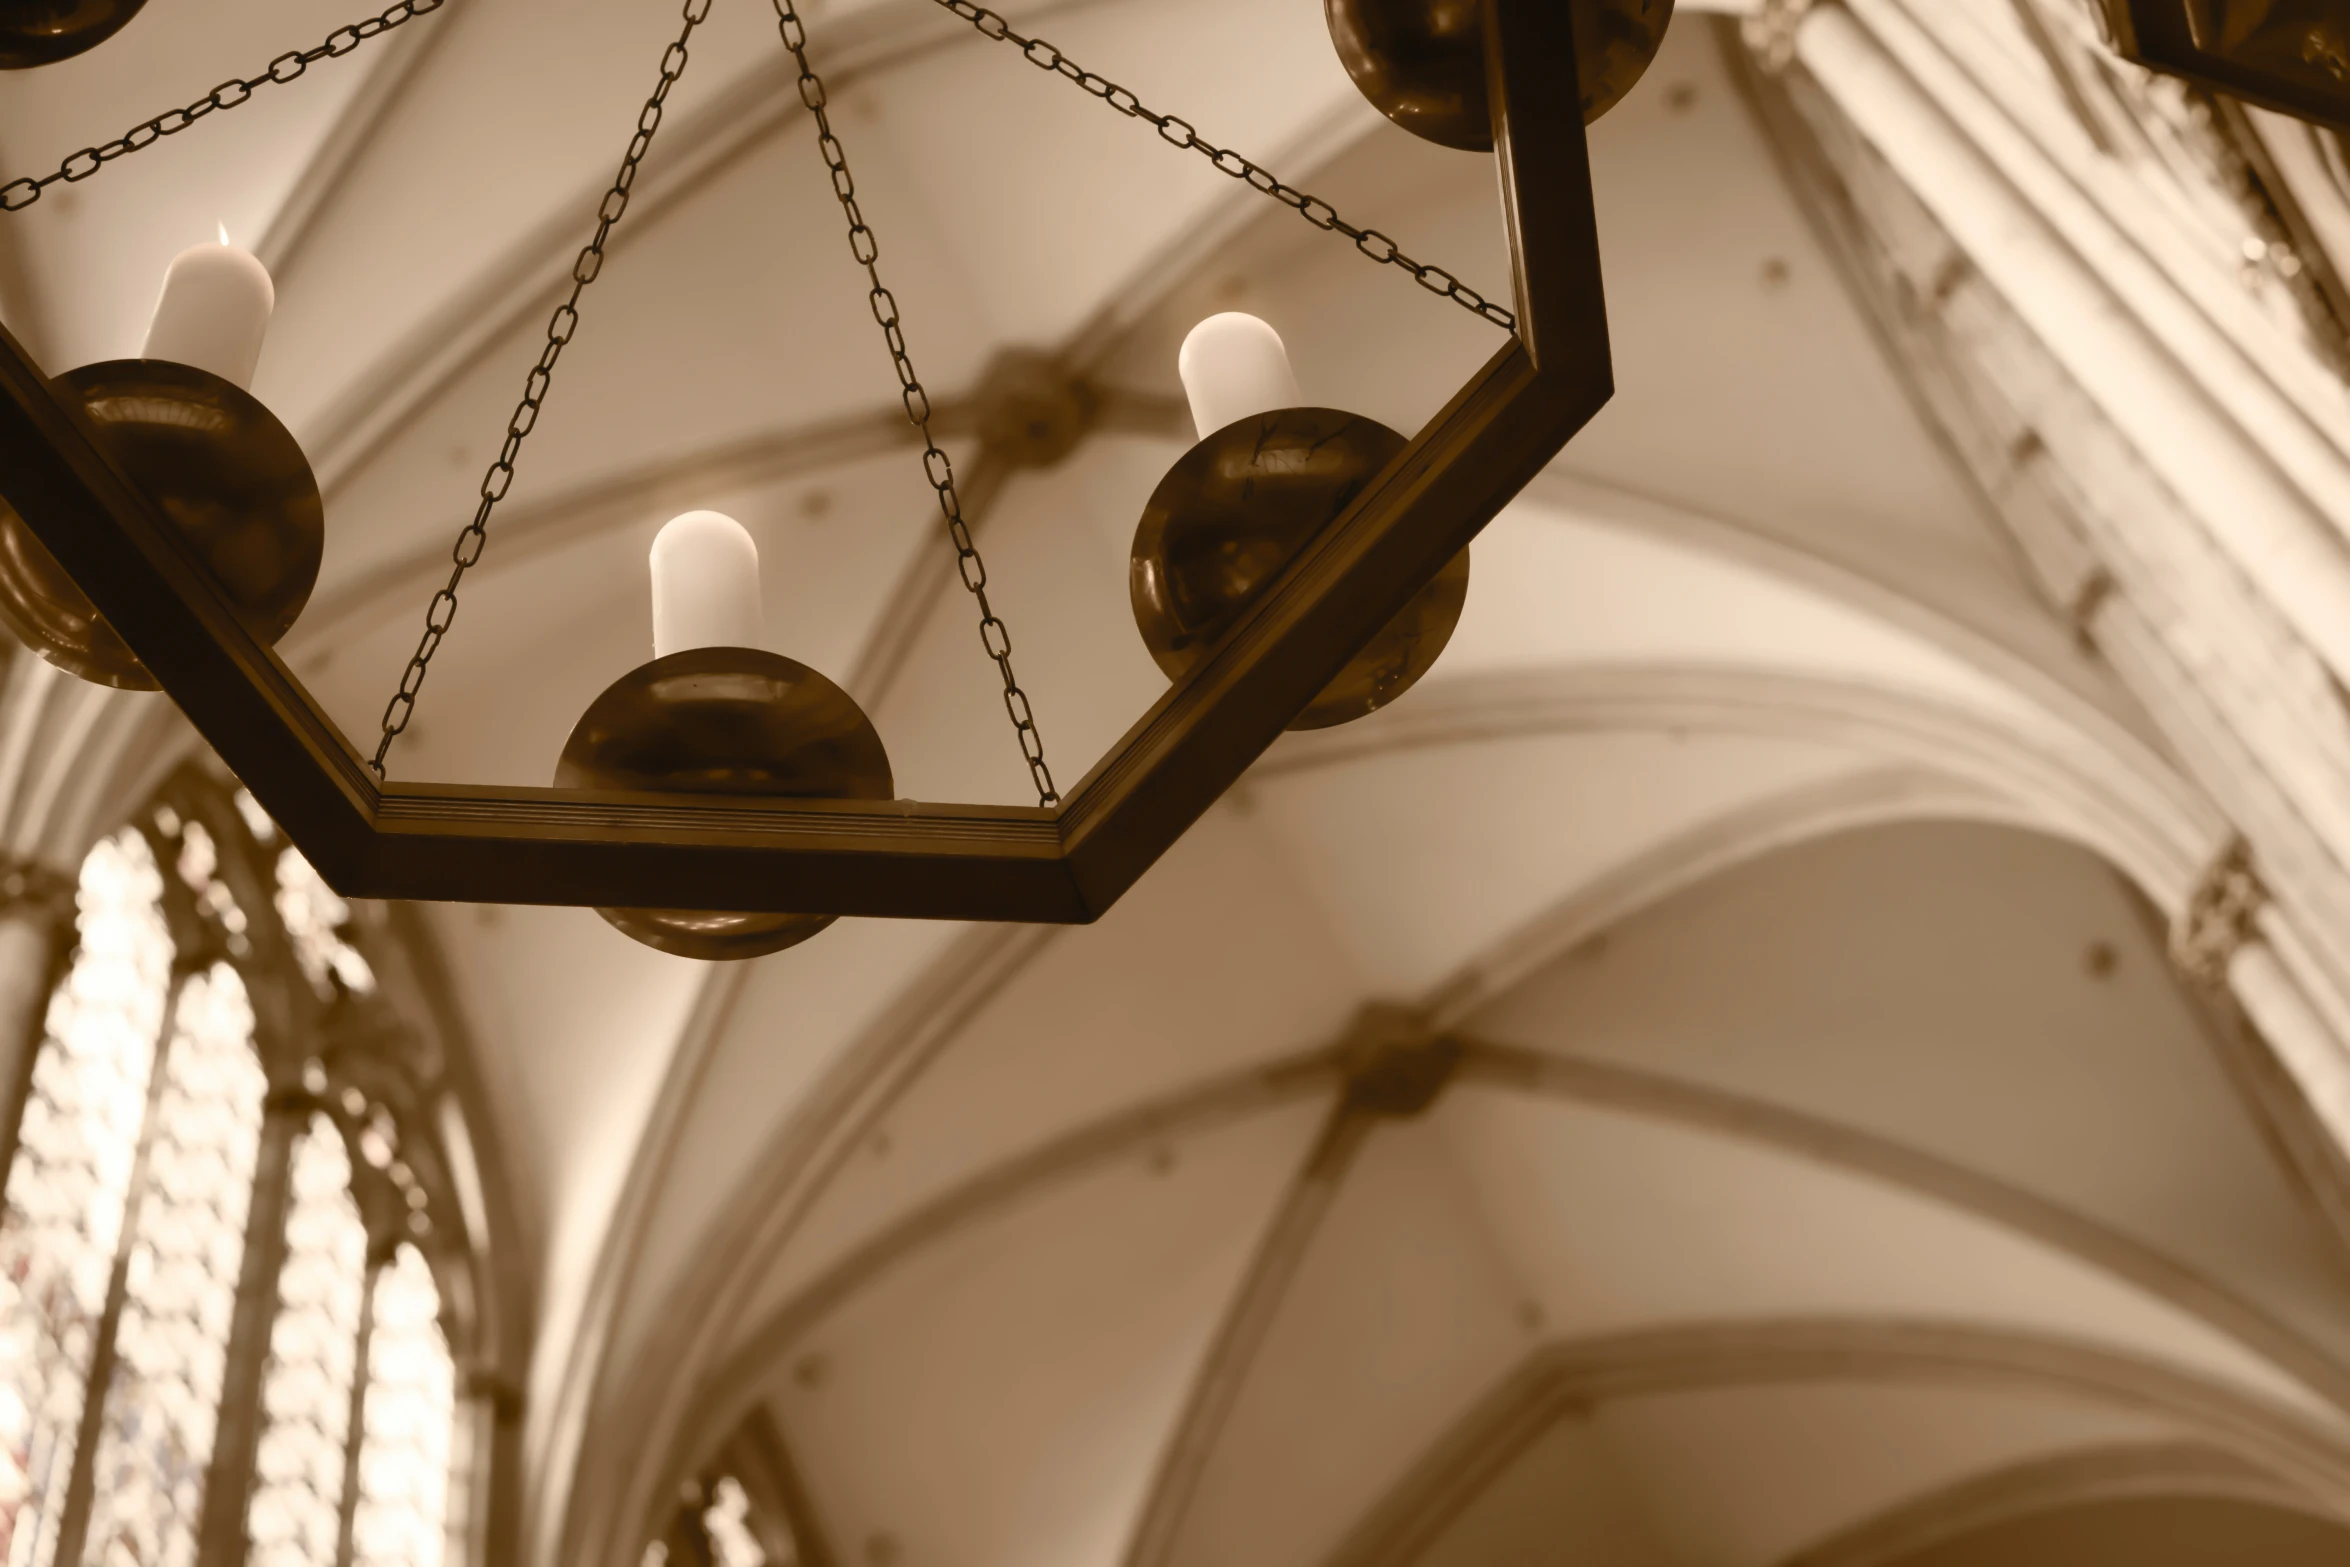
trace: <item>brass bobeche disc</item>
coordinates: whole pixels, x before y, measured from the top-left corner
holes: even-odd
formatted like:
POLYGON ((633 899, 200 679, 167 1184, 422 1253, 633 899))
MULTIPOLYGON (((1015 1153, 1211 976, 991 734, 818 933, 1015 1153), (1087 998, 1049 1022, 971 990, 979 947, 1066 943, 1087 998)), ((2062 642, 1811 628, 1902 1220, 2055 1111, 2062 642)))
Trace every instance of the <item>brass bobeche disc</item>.
MULTIPOLYGON (((1490 151, 1494 148, 1483 50, 1482 0, 1324 0, 1329 28, 1342 63, 1366 98, 1394 123, 1428 140, 1466 151, 1490 151)), ((1672 16, 1674 0, 1554 0, 1572 6, 1585 123, 1596 120, 1631 90, 1656 54, 1672 16)))
MULTIPOLYGON (((166 361, 130 360, 99 363, 68 372, 51 383, 61 396, 81 407, 100 445, 190 542, 256 637, 273 644, 294 624, 315 585, 323 553, 323 506, 316 480, 298 443, 258 400, 226 380, 199 369, 166 361)), ((126 689, 155 690, 157 682, 14 510, 0 500, 0 621, 43 658, 88 681, 126 689)))
MULTIPOLYGON (((1154 659, 1171 680, 1183 677, 1293 555, 1339 515, 1408 443, 1402 435, 1372 420, 1330 409, 1301 407, 1236 421, 1202 441, 1176 463, 1152 494, 1135 535, 1130 563, 1130 592, 1137 625, 1154 659)), ((1289 727, 1318 729, 1357 719, 1395 700, 1434 664, 1461 616, 1469 579, 1469 552, 1464 549, 1388 623, 1289 727)))
POLYGON ((138 14, 146 0, 0 0, 0 70, 26 69, 54 63, 76 56, 106 41, 138 14))
MULTIPOLYGON (((566 743, 554 779, 557 788, 885 800, 895 797, 892 773, 883 744, 868 718, 846 692, 822 674, 781 655, 741 647, 705 647, 659 657, 613 682, 587 709, 566 743)), ((599 908, 603 918, 636 940, 673 955, 710 960, 742 959, 779 951, 810 938, 834 921, 827 915, 599 908)))

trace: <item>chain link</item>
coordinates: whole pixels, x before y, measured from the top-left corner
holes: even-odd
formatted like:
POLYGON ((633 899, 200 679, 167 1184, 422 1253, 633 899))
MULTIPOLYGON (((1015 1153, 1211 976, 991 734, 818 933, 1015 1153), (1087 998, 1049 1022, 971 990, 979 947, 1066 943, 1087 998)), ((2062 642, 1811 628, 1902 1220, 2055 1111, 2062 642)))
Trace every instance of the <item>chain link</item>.
POLYGON ((1294 188, 1242 154, 1206 141, 1186 120, 1150 111, 1131 91, 1075 64, 1051 43, 1019 34, 1001 15, 969 0, 932 0, 937 5, 970 23, 983 37, 1015 45, 1030 64, 1063 77, 1123 115, 1149 124, 1172 146, 1198 152, 1218 170, 1292 208, 1317 228, 1347 236, 1361 253, 1380 264, 1399 267, 1430 292, 1453 301, 1505 330, 1516 330, 1513 312, 1491 301, 1445 269, 1415 261, 1379 230, 1358 228, 1342 219, 1328 203, 1294 188))
POLYGON ((50 185, 87 179, 115 160, 183 131, 214 112, 239 107, 264 85, 289 83, 301 77, 313 63, 350 54, 366 41, 440 9, 447 0, 403 0, 378 15, 335 30, 320 46, 277 56, 259 77, 227 81, 185 108, 167 111, 109 142, 73 153, 51 175, 19 178, 0 186, 0 211, 13 212, 32 206, 50 185))
POLYGON ((520 448, 533 429, 550 387, 553 369, 579 326, 579 306, 586 289, 601 274, 608 239, 628 207, 637 174, 663 118, 667 98, 688 64, 690 39, 709 14, 712 0, 687 0, 682 9, 683 30, 662 56, 659 83, 643 108, 614 182, 599 205, 597 229, 571 269, 571 292, 549 319, 545 344, 510 422, 499 454, 484 476, 474 517, 460 533, 452 549, 453 571, 429 606, 422 637, 383 716, 381 738, 370 765, 381 778, 392 743, 408 725, 429 664, 457 615, 459 582, 482 555, 491 514, 510 489, 520 448))
POLYGON ((825 88, 809 62, 805 27, 789 0, 773 0, 783 41, 799 68, 798 90, 816 125, 819 145, 847 223, 851 253, 869 278, 869 304, 899 375, 904 413, 925 442, 924 471, 937 496, 957 558, 959 576, 979 608, 981 643, 1002 677, 1004 704, 1043 807, 1060 803, 1030 701, 1015 677, 1009 628, 992 608, 987 592, 988 574, 963 514, 951 462, 930 431, 931 406, 909 355, 897 303, 877 272, 878 241, 863 218, 843 147, 830 125, 825 88))

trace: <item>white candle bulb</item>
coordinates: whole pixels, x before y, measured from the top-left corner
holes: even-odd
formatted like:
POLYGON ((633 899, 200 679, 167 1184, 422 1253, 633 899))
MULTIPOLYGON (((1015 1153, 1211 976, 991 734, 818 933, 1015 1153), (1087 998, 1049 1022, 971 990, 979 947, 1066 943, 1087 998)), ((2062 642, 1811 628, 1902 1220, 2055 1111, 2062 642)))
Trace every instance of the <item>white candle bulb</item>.
POLYGON ((210 372, 245 389, 250 387, 274 305, 274 287, 267 271, 255 257, 225 242, 199 245, 182 252, 169 268, 141 356, 193 366, 210 372))
POLYGON ((1179 355, 1179 369, 1200 439, 1232 423, 1274 410, 1299 406, 1304 402, 1282 340, 1271 326, 1252 315, 1224 312, 1201 321, 1186 338, 1179 355))
POLYGON ((650 553, 654 646, 656 658, 702 646, 760 647, 763 639, 763 618, 757 546, 747 531, 734 519, 713 511, 694 511, 671 520, 656 536, 650 553))

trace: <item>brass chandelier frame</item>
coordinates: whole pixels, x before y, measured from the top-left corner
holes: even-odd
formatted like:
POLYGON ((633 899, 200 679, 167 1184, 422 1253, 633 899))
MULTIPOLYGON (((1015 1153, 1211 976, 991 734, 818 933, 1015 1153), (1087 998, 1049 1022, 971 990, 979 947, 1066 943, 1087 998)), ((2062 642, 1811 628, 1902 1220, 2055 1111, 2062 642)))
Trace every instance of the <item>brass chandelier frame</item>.
POLYGON ((1056 808, 794 799, 383 782, 280 658, 244 625, 185 540, 101 449, 84 414, 52 393, 44 370, 0 327, 0 491, 206 739, 334 889, 349 897, 1071 923, 1098 919, 1224 793, 1389 619, 1475 537, 1610 398, 1613 387, 1592 187, 1570 7, 1555 0, 1484 0, 1487 79, 1515 292, 1516 333, 1340 517, 1296 556, 1201 663, 1161 697, 1056 808))
POLYGON ((2350 132, 2350 9, 2336 0, 2101 0, 2107 34, 2121 57, 2214 91, 2227 93, 2287 114, 2350 132))

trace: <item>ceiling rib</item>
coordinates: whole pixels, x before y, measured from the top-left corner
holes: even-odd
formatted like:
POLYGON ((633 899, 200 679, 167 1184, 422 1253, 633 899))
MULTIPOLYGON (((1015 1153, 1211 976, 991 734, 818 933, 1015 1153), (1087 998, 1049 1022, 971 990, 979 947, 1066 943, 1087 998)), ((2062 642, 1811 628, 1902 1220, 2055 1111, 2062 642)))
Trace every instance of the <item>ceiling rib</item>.
MULTIPOLYGON (((1458 1070, 1465 1082, 1589 1106, 1753 1144, 1926 1197, 2087 1262, 2272 1360, 2349 1411, 2350 1376, 2341 1363, 2220 1285, 2133 1239, 2008 1184, 1864 1132, 1752 1098, 1604 1061, 1563 1057, 1463 1037, 1458 1070)), ((1337 1085, 1346 1050, 1339 1045, 1220 1077, 1061 1134, 1053 1142, 973 1175, 876 1234, 798 1291, 697 1384, 692 1423, 680 1431, 665 1461, 669 1480, 680 1479, 758 1405, 761 1375, 861 1292, 920 1251, 1062 1183, 1165 1139, 1176 1138, 1337 1085)), ((1186 1504, 1272 1320, 1355 1156, 1380 1118, 1375 1111, 1342 1101, 1334 1107, 1271 1222, 1201 1364, 1139 1519, 1126 1567, 1164 1563, 1179 1540, 1186 1504)), ((2296 1442, 2329 1443, 2292 1417, 2295 1422, 2296 1442)), ((2342 1499, 2350 1506, 2350 1449, 2344 1449, 2342 1499)), ((1708 1330, 1735 1337, 1743 1325, 1708 1330)))
MULTIPOLYGON (((599 1289, 582 1312, 581 1340, 597 1347, 564 1355, 558 1381, 566 1403, 594 1412, 593 1430, 628 1432, 627 1440, 586 1446, 587 1418, 574 1419, 532 1467, 542 1480, 532 1537, 543 1543, 540 1560, 569 1564, 607 1553, 614 1567, 632 1567, 641 1540, 613 1541, 621 1520, 640 1516, 662 1474, 644 1461, 646 1452, 668 1454, 692 1425, 702 1385, 692 1372, 719 1359, 761 1282, 738 1265, 746 1257, 779 1255, 844 1166, 920 1075, 1002 989, 1053 946, 1062 928, 984 924, 952 941, 851 1044, 733 1186, 740 1195, 709 1228, 726 1243, 722 1252, 703 1248, 650 1311, 658 1327, 639 1335, 633 1376, 607 1386, 603 1356, 628 1303, 623 1290, 642 1251, 644 1225, 607 1236, 594 1265, 599 1289)), ((654 1213, 676 1138, 648 1136, 625 1178, 623 1198, 654 1213)))
POLYGON ((433 53, 466 12, 460 4, 434 25, 403 29, 392 36, 363 68, 367 74, 305 163, 282 204, 271 219, 254 251, 281 288, 295 275, 303 246, 327 202, 343 187, 359 155, 372 142, 380 125, 399 103, 433 53))
POLYGON ((755 1510, 785 1522, 790 1538, 769 1544, 770 1559, 797 1567, 840 1567, 842 1560, 806 1487, 804 1477, 785 1432, 771 1410, 761 1406, 750 1411, 730 1445, 728 1455, 740 1481, 751 1494, 755 1510))
MULTIPOLYGON (((329 499, 425 407, 522 323, 551 309, 566 293, 581 234, 581 213, 592 214, 610 181, 600 176, 548 210, 545 219, 478 270, 304 423, 305 449, 329 499)), ((631 201, 631 220, 616 231, 611 250, 623 253, 668 212, 807 114, 785 72, 786 59, 779 49, 771 63, 754 68, 701 108, 665 130, 655 175, 631 201)), ((842 18, 827 42, 843 62, 834 71, 834 93, 964 43, 961 34, 871 6, 842 18)), ((1114 3, 1118 0, 1055 0, 1036 14, 1053 14, 1114 3)))
POLYGON ((2045 1395, 2052 1393, 2165 1418, 2263 1466, 2277 1486, 2336 1517, 2350 1519, 2350 1452, 2244 1394, 2192 1375, 2076 1340, 1887 1319, 1825 1317, 1754 1322, 1702 1322, 1547 1345, 1428 1448, 1419 1462, 1366 1513, 1323 1567, 1408 1567, 1477 1491, 1506 1470, 1559 1419, 1613 1400, 1720 1389, 1819 1383, 2004 1385, 2045 1395))
POLYGON ((4 667, 6 684, 0 687, 0 842, 7 856, 46 862, 39 839, 24 829, 29 791, 38 787, 35 775, 53 765, 62 753, 44 734, 51 708, 71 677, 23 649, 7 649, 4 667))
POLYGON ((1779 1567, 1888 1567, 1942 1544, 2013 1519, 2102 1502, 2146 1497, 2226 1499, 2345 1522, 2302 1488, 2215 1445, 2186 1441, 2120 1445, 2028 1461, 1967 1478, 1922 1497, 1912 1498, 1787 1558, 1779 1567))
MULTIPOLYGON (((1594 931, 1652 905, 1705 872, 1723 870, 1790 842, 1869 822, 1937 815, 1953 798, 1921 788, 1907 770, 1890 770, 1766 803, 1724 825, 1668 842, 1505 934, 1428 992, 1418 1009, 1444 1027, 1505 985, 1546 963, 1594 931)), ((741 1179, 734 1202, 711 1225, 698 1253, 652 1309, 687 1332, 650 1344, 635 1358, 664 1369, 652 1390, 672 1402, 668 1422, 690 1422, 705 1393, 748 1385, 751 1350, 730 1351, 714 1378, 679 1377, 677 1368, 712 1363, 711 1340, 722 1338, 759 1281, 746 1259, 779 1255, 826 1186, 802 1191, 809 1140, 835 1124, 832 1116, 803 1118, 799 1134, 777 1144, 765 1168, 741 1179)), ((918 1018, 944 1032, 924 1038, 915 1072, 897 1083, 891 1097, 836 1130, 843 1147, 864 1136, 975 1017, 982 1003, 964 989, 967 975, 988 969, 998 930, 981 928, 948 957, 937 985, 916 987, 914 1010, 894 1015, 901 1030, 918 1018)), ((618 1427, 640 1433, 654 1428, 656 1419, 638 1408, 644 1389, 617 1396, 618 1427)), ((745 1341, 764 1344, 803 1320, 788 1306, 745 1341)), ((661 1429, 702 1429, 701 1439, 679 1439, 684 1449, 718 1438, 723 1429, 669 1424, 661 1429)), ((1025 954, 1040 954, 1059 933, 1048 928, 1025 954)), ((876 1239, 871 1267, 895 1242, 876 1239)), ((849 1059, 863 1061, 873 1048, 861 1045, 849 1059)), ((877 1043, 898 1039, 886 1030, 877 1043)))
POLYGON ((1337 1103, 1275 1211, 1209 1344, 1147 1492, 1124 1561, 1127 1567, 1162 1567, 1171 1559, 1197 1486, 1258 1352, 1276 1320, 1290 1286, 1378 1117, 1348 1096, 1337 1103))
POLYGON ((830 1316, 921 1248, 998 1217, 1060 1183, 1080 1179, 1154 1146, 1179 1144, 1244 1119, 1337 1093, 1342 1081, 1336 1051, 1328 1048, 1212 1079, 1096 1120, 957 1182, 954 1188, 913 1210, 831 1264, 744 1335, 717 1370, 704 1372, 692 1404, 692 1424, 679 1433, 671 1458, 679 1478, 761 1404, 760 1375, 818 1332, 830 1316))
POLYGON ((2076 728, 2054 726, 2037 734, 1962 703, 1898 687, 1790 671, 1692 663, 1675 665, 1588 665, 1466 676, 1439 683, 1388 710, 1378 725, 1287 736, 1256 767, 1261 776, 1303 773, 1388 750, 1529 735, 1653 730, 1750 734, 1856 747, 1885 758, 1920 765, 1975 785, 1989 798, 2011 800, 2033 826, 2092 849, 2131 876, 2157 904, 2177 903, 2194 833, 2207 818, 2170 785, 2176 776, 2142 771, 2143 754, 2111 728, 2084 738, 2076 728))
MULTIPOLYGON (((485 576, 522 567, 550 553, 617 530, 645 526, 669 507, 684 509, 690 499, 810 477, 893 451, 917 452, 918 444, 900 412, 891 407, 808 425, 757 433, 569 485, 536 499, 510 501, 498 512, 496 549, 485 554, 478 574, 485 576)), ((391 616, 405 617, 449 574, 449 547, 437 537, 318 596, 304 613, 342 643, 357 627, 391 616)), ((967 403, 941 404, 937 422, 942 431, 964 434, 973 424, 967 403)), ((323 649, 307 645, 299 627, 290 638, 294 660, 315 666, 323 649)))
POLYGON ((537 1479, 529 1538, 546 1542, 559 1536, 571 1462, 588 1432, 628 1286, 647 1239, 680 1144, 678 1129, 689 1120, 696 1094, 755 969, 749 964, 715 964, 692 996, 692 1004, 608 1212, 598 1227, 599 1240, 576 1315, 567 1321, 568 1338, 543 1330, 536 1350, 559 1368, 554 1377, 534 1388, 527 1469, 537 1479))
POLYGON ((1454 1028, 1585 943, 1689 888, 1784 849, 1865 828, 1907 822, 1968 820, 2046 832, 2045 824, 1965 781, 1907 765, 1892 765, 1832 776, 1732 808, 1685 832, 1608 866, 1504 933, 1428 991, 1422 1007, 1434 1027, 1454 1028))
MULTIPOLYGON (((876 711, 894 687, 942 597, 961 585, 956 558, 945 551, 925 546, 912 554, 874 620, 863 648, 843 684, 864 708, 876 711)), ((1192 434, 1189 410, 1179 402, 1107 389, 1088 389, 1097 407, 1076 440, 1079 448, 1103 431, 1164 435, 1179 442, 1192 434)), ((1005 490, 1027 464, 997 441, 983 444, 973 462, 958 471, 963 516, 974 538, 981 540, 1005 490)))
POLYGON ((2254 1351, 2331 1405, 2350 1416, 2350 1364, 2199 1270, 2085 1215, 1988 1175, 1873 1133, 1777 1104, 1618 1064, 1475 1040, 1462 1061, 1463 1078, 1644 1117, 1783 1152, 1912 1191, 2081 1259, 2178 1309, 2254 1351))

